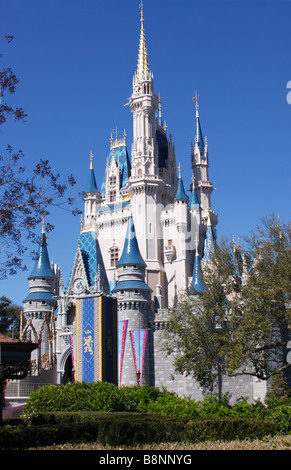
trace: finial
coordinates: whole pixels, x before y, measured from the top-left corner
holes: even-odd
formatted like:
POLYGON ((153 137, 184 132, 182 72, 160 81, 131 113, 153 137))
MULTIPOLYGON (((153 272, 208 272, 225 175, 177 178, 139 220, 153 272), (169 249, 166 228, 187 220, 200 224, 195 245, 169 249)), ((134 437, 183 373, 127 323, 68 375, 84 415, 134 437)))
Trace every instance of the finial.
POLYGON ((143 0, 141 0, 139 7, 140 7, 141 11, 141 18, 140 20, 143 28, 144 17, 143 16, 143 0))
POLYGON ((90 170, 94 169, 93 168, 93 158, 92 149, 90 152, 90 170))
POLYGON ((199 116, 198 108, 199 108, 198 102, 198 98, 199 94, 198 96, 197 91, 195 91, 195 97, 193 97, 193 102, 195 102, 196 112, 196 118, 200 117, 199 116))
POLYGON ((181 179, 181 166, 180 162, 178 167, 179 173, 179 179, 181 179))
POLYGON ((140 36, 139 49, 138 60, 137 77, 139 81, 141 81, 145 78, 147 78, 150 74, 149 68, 147 51, 146 44, 144 28, 143 4, 143 1, 141 0, 140 6, 141 12, 141 20, 140 18, 141 23, 140 36))
POLYGON ((211 226, 211 220, 210 213, 210 209, 208 209, 208 215, 207 226, 211 226))
POLYGON ((195 242, 195 246, 196 256, 199 256, 199 250, 198 252, 199 244, 199 240, 196 234, 195 242))
POLYGON ((195 176, 193 171, 192 180, 192 187, 194 191, 195 188, 195 176))
POLYGON ((44 220, 44 213, 43 211, 42 220, 42 232, 40 233, 44 234, 45 233, 44 220))

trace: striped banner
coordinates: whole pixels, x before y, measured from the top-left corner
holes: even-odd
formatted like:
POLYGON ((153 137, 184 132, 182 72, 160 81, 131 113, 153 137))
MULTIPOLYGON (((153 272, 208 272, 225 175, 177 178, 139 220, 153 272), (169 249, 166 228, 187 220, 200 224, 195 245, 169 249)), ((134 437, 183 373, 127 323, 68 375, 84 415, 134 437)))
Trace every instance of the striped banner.
POLYGON ((125 346, 127 330, 128 322, 128 320, 123 320, 118 322, 118 355, 119 375, 119 385, 121 385, 122 373, 124 354, 125 346))
POLYGON ((130 333, 132 348, 135 367, 136 374, 140 372, 140 385, 142 385, 143 374, 144 368, 145 353, 147 341, 148 331, 149 330, 143 329, 139 330, 131 330, 130 333))
POLYGON ((118 384, 118 345, 117 304, 116 299, 103 295, 94 295, 86 297, 80 297, 76 299, 76 338, 75 361, 75 380, 80 382, 84 381, 88 383, 96 381, 103 381, 118 384))

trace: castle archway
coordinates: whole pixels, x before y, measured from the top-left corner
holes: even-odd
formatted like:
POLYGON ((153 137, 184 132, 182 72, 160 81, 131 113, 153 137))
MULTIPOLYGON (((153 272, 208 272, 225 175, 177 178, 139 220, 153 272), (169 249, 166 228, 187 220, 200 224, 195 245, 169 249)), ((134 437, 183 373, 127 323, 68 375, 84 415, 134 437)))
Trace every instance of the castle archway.
POLYGON ((72 361, 71 348, 69 347, 64 353, 62 357, 60 362, 61 376, 61 384, 64 384, 68 382, 73 382, 73 373, 72 368, 73 370, 72 361))

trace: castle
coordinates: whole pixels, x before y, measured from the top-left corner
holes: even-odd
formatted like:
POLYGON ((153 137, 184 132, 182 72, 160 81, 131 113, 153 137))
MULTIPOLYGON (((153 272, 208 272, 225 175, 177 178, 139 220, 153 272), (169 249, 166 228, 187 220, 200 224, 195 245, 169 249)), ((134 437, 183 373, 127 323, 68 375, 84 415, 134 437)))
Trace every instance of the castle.
MULTIPOLYGON (((191 147, 191 173, 188 181, 183 183, 180 165, 176 163, 175 146, 163 120, 160 99, 155 93, 153 75, 150 69, 145 37, 143 4, 141 4, 139 47, 137 69, 133 76, 132 93, 128 102, 133 118, 133 140, 129 157, 125 132, 122 140, 112 136, 102 186, 97 188, 94 170, 94 158, 91 151, 88 183, 84 193, 84 212, 72 270, 66 286, 59 266, 50 264, 45 232, 43 223, 38 258, 29 277, 29 294, 24 301, 21 336, 41 343, 33 358, 34 372, 28 381, 59 384, 71 380, 100 380, 102 367, 96 366, 98 354, 102 354, 99 343, 94 347, 93 335, 96 341, 101 330, 93 319, 102 311, 105 318, 111 315, 118 346, 115 376, 119 385, 147 384, 158 387, 162 386, 181 395, 186 394, 198 399, 203 397, 203 389, 189 377, 175 373, 171 357, 167 357, 162 349, 163 333, 167 320, 167 308, 176 302, 179 292, 190 289, 194 294, 204 288, 200 281, 201 266, 207 260, 216 236, 217 214, 212 208, 211 197, 213 186, 209 179, 209 162, 208 143, 202 132, 197 95, 194 99, 196 107, 195 137, 191 147), (86 353, 79 364, 76 359, 85 342, 87 346, 86 353), (77 331, 83 331, 83 336, 76 345, 77 331), (96 359, 91 370, 89 353, 96 359)), ((254 378, 226 378, 222 382, 222 393, 228 392, 235 398, 247 395, 251 400, 264 397, 267 385, 254 378)))

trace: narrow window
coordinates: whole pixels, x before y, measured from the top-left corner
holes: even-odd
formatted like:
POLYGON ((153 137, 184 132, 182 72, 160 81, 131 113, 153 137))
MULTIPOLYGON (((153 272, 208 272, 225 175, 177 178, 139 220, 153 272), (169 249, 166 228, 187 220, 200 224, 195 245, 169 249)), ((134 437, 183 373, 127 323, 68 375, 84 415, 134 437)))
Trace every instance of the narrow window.
POLYGON ((115 267, 118 261, 118 248, 116 247, 112 247, 110 250, 110 265, 111 267, 115 267))

